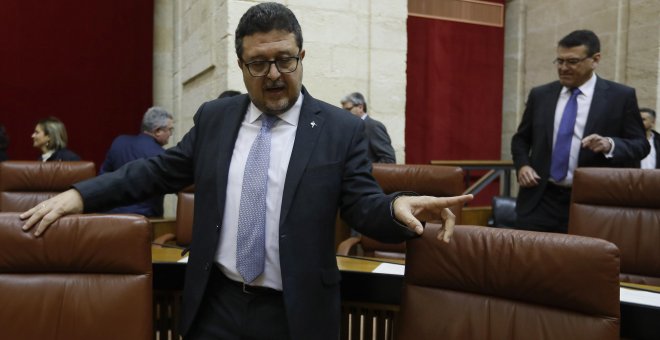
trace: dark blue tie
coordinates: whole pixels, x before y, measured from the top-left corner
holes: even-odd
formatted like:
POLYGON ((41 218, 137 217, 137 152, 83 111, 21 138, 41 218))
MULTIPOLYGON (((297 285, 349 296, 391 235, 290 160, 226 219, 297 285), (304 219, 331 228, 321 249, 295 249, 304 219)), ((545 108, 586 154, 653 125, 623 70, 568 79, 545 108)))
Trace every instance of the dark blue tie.
POLYGON ((248 155, 245 167, 240 202, 237 239, 236 266, 245 283, 249 283, 255 280, 264 270, 265 258, 266 199, 271 140, 271 129, 278 117, 262 114, 262 126, 258 135, 252 145, 248 155))
POLYGON ((571 91, 571 95, 564 109, 563 113, 557 133, 555 144, 552 153, 551 169, 550 172, 551 178, 558 182, 564 179, 567 174, 572 140, 577 113, 577 96, 582 92, 577 88, 573 88, 571 91))

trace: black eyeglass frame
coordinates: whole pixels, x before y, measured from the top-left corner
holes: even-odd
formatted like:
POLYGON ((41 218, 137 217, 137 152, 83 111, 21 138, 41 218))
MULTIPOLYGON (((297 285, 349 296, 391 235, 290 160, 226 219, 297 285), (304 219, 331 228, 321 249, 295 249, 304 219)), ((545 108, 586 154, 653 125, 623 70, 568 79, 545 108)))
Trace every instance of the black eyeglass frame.
POLYGON ((554 65, 559 66, 566 64, 568 66, 575 66, 580 63, 587 59, 592 58, 594 57, 592 56, 586 56, 588 57, 580 58, 571 58, 567 59, 557 58, 552 61, 554 65))
POLYGON ((279 73, 283 74, 292 73, 296 71, 301 59, 300 54, 290 57, 280 58, 272 60, 261 60, 253 61, 248 63, 244 62, 243 63, 247 68, 250 75, 254 77, 266 77, 270 71, 272 65, 275 64, 276 68, 279 73), (253 71, 250 66, 257 64, 266 64, 267 63, 268 65, 263 74, 257 74, 253 73, 253 71), (291 70, 282 70, 278 64, 278 63, 283 62, 288 62, 294 59, 296 60, 295 64, 291 70))

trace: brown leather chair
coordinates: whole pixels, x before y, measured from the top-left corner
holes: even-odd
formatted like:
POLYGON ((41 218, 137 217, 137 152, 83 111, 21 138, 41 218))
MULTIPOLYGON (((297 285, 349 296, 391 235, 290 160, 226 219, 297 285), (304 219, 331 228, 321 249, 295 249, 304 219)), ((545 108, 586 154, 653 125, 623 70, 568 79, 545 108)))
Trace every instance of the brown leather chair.
MULTIPOLYGON (((411 164, 406 165, 398 164, 386 164, 374 163, 372 173, 378 183, 386 194, 401 191, 411 191, 423 195, 443 197, 461 195, 465 188, 463 171, 460 167, 411 164)), ((405 243, 391 244, 380 242, 362 235, 347 238, 338 245, 337 255, 352 255, 357 254, 369 257, 390 258, 405 258, 405 243), (357 245, 361 246, 363 253, 358 253, 357 245)), ((460 223, 462 207, 457 206, 450 208, 456 216, 456 223, 460 223)), ((337 226, 341 229, 345 224, 338 218, 337 226)))
POLYGON ((168 233, 161 236, 154 240, 154 243, 164 245, 164 244, 173 242, 177 245, 183 247, 188 247, 192 240, 192 229, 194 210, 194 185, 185 188, 177 194, 177 204, 175 228, 175 233, 168 233))
POLYGON ((431 224, 421 238, 409 240, 401 308, 396 329, 398 339, 538 339, 618 339, 620 323, 619 300, 619 251, 615 245, 603 240, 579 236, 471 226, 457 226, 451 243, 447 244, 438 241, 435 236, 440 226, 431 224))
POLYGON ((69 340, 108 339, 151 339, 153 335, 152 322, 152 272, 150 238, 151 226, 144 217, 133 215, 74 215, 60 219, 40 239, 21 230, 22 222, 16 213, 0 213, 0 334, 1 339, 65 339, 69 340))
POLYGON ((581 235, 605 239, 617 245, 621 252, 621 281, 660 286, 660 170, 597 168, 578 168, 574 175, 568 230, 569 234, 581 235))
POLYGON ((95 176, 95 170, 94 163, 86 161, 62 162, 17 161, 0 162, 0 212, 21 212, 31 208, 40 202, 68 189, 75 183, 95 176))

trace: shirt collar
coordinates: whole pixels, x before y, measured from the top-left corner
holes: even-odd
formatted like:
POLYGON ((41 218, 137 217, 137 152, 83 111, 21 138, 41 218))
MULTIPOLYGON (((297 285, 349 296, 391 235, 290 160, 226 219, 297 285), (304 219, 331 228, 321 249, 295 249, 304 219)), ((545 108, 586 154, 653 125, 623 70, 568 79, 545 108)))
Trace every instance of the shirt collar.
POLYGON ((54 150, 50 150, 45 153, 43 153, 41 157, 42 157, 42 161, 46 161, 54 154, 55 150, 53 149, 54 150))
MULTIPOLYGON (((596 72, 592 73, 592 77, 587 81, 585 83, 578 87, 581 93, 587 97, 592 97, 594 92, 595 86, 597 79, 596 72)), ((570 96, 571 92, 569 88, 565 86, 562 89, 562 94, 565 94, 570 96)))
MULTIPOLYGON (((304 96, 301 91, 298 97, 297 101, 295 103, 290 109, 283 113, 277 116, 279 119, 293 126, 297 126, 300 115, 303 100, 304 96)), ((251 101, 246 115, 246 119, 248 123, 253 124, 258 120, 259 120, 263 113, 254 105, 251 101)))

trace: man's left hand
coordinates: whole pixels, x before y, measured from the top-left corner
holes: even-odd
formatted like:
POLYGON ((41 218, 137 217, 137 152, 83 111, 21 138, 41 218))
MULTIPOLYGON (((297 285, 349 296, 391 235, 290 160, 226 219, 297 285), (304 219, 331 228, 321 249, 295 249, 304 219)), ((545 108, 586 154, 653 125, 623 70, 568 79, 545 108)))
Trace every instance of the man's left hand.
POLYGON ((400 196, 396 198, 393 205, 394 217, 399 221, 421 236, 424 230, 421 220, 426 221, 441 221, 443 227, 437 236, 438 239, 445 242, 449 242, 453 233, 455 224, 455 216, 448 208, 454 206, 461 206, 473 199, 473 195, 460 195, 462 196, 448 197, 416 196, 400 196))

